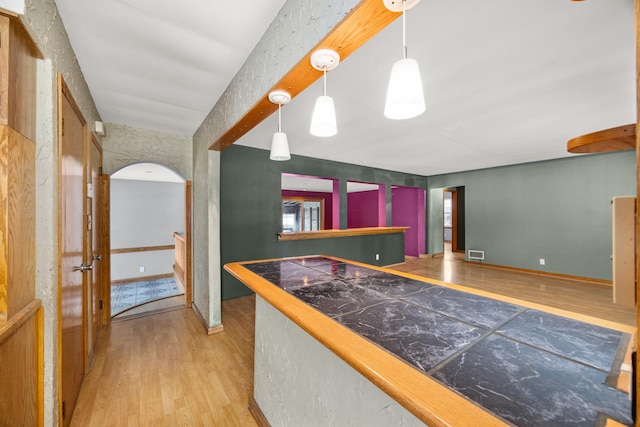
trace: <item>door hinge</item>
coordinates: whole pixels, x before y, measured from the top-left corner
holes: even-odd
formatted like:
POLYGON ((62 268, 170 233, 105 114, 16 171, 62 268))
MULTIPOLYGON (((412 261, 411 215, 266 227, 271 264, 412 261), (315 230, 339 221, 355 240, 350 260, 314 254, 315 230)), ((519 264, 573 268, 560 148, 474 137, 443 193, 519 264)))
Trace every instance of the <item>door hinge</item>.
POLYGON ((103 300, 100 300, 99 303, 99 309, 102 310, 103 308, 103 300))
POLYGON ((62 418, 63 420, 66 419, 66 401, 62 401, 62 418))
POLYGON ((61 128, 62 126, 61 133, 63 137, 65 133, 65 125, 64 118, 62 118, 61 121, 61 128))

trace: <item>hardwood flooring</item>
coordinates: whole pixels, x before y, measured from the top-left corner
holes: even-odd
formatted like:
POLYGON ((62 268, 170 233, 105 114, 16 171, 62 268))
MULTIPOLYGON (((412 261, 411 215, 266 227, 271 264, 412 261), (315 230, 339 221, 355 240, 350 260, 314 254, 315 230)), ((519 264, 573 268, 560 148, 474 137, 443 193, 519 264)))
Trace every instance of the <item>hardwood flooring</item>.
MULTIPOLYGON (((207 336, 192 310, 184 308, 114 323, 101 329, 94 366, 83 382, 71 425, 75 427, 98 426, 257 426, 248 409, 253 387, 253 356, 255 296, 248 296, 222 302, 223 333, 207 336)), ((396 270, 479 289, 625 324, 635 326, 635 310, 614 306, 611 301, 611 287, 602 284, 523 273, 466 263, 456 254, 448 254, 443 257, 408 259, 406 263, 391 267, 396 270)))
POLYGON ((249 296, 223 302, 222 309, 224 332, 207 337, 193 310, 185 308, 111 324, 103 328, 99 339, 94 366, 84 380, 71 426, 256 426, 248 408, 253 386, 253 356, 255 297, 249 296))

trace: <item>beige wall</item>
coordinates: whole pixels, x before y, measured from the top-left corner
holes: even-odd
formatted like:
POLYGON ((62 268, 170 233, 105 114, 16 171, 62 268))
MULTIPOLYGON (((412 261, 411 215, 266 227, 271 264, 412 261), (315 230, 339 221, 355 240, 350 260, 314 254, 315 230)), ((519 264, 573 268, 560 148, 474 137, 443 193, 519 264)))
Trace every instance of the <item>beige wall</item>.
POLYGON ((143 129, 112 123, 105 123, 106 134, 102 139, 104 173, 111 174, 125 166, 143 161, 161 164, 177 172, 186 180, 192 180, 192 136, 179 135, 156 131, 143 129))

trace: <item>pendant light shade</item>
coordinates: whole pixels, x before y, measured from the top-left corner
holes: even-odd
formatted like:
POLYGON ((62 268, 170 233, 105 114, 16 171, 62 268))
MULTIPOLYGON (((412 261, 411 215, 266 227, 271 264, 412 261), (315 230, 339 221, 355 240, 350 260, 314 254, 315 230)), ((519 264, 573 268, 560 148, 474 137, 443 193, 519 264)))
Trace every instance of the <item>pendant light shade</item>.
POLYGON ((333 99, 325 94, 317 98, 314 109, 310 127, 310 133, 315 136, 324 137, 329 137, 337 134, 337 129, 335 109, 333 99))
POLYGON ((310 126, 310 133, 315 136, 322 137, 329 137, 337 134, 337 126, 335 109, 333 99, 326 94, 326 75, 327 71, 333 69, 339 64, 340 58, 338 53, 329 49, 320 49, 312 54, 310 59, 312 67, 319 71, 323 71, 323 95, 317 98, 314 109, 310 126))
POLYGON ((393 65, 389 82, 385 107, 384 114, 387 118, 394 119, 407 119, 415 117, 421 114, 425 111, 425 103, 421 77, 419 67, 417 61, 413 59, 407 58, 406 33, 406 10, 416 5, 421 0, 401 0, 401 4, 396 0, 383 0, 386 7, 395 12, 402 11, 403 27, 403 59, 398 61, 393 65))
POLYGON ((285 133, 279 131, 274 133, 273 135, 270 154, 270 159, 276 161, 286 161, 291 159, 289 148, 287 136, 285 133))
POLYGON ((415 59, 407 58, 398 61, 393 65, 389 82, 385 107, 384 114, 387 118, 394 119, 406 119, 415 117, 421 114, 425 111, 425 104, 419 66, 415 59))
POLYGON ((291 159, 289 148, 287 135, 281 131, 281 109, 282 105, 287 104, 291 99, 290 95, 286 92, 282 91, 274 91, 269 94, 269 100, 273 103, 278 105, 278 131, 273 134, 270 153, 270 159, 274 161, 286 161, 291 159))

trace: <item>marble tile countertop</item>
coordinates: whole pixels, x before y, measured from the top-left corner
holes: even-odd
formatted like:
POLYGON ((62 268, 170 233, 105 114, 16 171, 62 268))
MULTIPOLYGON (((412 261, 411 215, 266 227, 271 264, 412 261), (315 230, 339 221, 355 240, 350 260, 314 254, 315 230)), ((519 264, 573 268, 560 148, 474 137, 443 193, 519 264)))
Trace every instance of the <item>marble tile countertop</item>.
POLYGON ((402 359, 421 372, 478 404, 507 422, 519 426, 600 426, 608 417, 625 425, 633 425, 629 395, 609 385, 614 383, 631 336, 627 333, 563 317, 545 312, 354 264, 322 257, 304 257, 282 260, 242 264, 246 268, 402 359))

